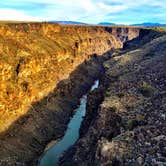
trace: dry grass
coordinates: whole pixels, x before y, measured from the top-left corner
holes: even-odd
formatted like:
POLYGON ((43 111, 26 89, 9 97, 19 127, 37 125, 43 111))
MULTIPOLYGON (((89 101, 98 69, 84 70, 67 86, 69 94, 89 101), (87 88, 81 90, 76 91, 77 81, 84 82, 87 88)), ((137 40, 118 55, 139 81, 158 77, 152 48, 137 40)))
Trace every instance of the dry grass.
POLYGON ((166 27, 157 27, 153 28, 153 30, 161 32, 166 32, 166 27))

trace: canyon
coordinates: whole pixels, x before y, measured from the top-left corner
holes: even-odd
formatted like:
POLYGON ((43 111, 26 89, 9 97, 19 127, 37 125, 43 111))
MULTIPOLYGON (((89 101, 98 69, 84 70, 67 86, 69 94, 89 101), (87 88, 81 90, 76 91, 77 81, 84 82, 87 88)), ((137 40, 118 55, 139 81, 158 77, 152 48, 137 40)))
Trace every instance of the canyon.
MULTIPOLYGON (((161 135, 161 139, 165 139, 165 131, 163 119, 164 117, 165 83, 163 82, 165 77, 165 32, 158 30, 145 29, 134 27, 106 27, 96 26, 62 25, 47 23, 2 23, 0 26, 0 87, 0 165, 4 166, 23 165, 36 165, 39 157, 43 152, 47 144, 52 140, 58 140, 63 136, 69 121, 75 110, 78 106, 81 97, 88 91, 95 80, 100 78, 100 84, 99 88, 89 93, 87 101, 87 113, 81 126, 80 137, 76 144, 72 147, 69 150, 59 162, 60 165, 87 165, 109 165, 117 163, 121 164, 130 162, 128 158, 132 158, 136 157, 132 162, 138 164, 137 158, 139 157, 136 152, 131 155, 136 144, 134 134, 139 133, 147 127, 152 136, 154 128, 153 123, 156 122, 155 128, 159 128, 158 134, 155 138, 161 135), (157 110, 160 116, 160 120, 154 119, 158 117, 154 105, 156 98, 160 101, 161 109, 157 110), (150 111, 152 118, 144 122, 150 113, 139 112, 149 105, 150 111), (120 156, 118 159, 113 156, 120 156), (143 126, 141 129, 136 127, 143 126)), ((145 160, 146 157, 140 159, 145 160)))
POLYGON ((166 164, 166 155, 165 151, 166 145, 166 111, 166 71, 165 67, 166 63, 166 32, 158 32, 151 30, 142 30, 137 38, 125 43, 122 50, 116 50, 109 59, 104 62, 105 74, 100 78, 100 87, 88 95, 88 99, 86 115, 80 130, 80 137, 76 144, 70 148, 60 160, 59 165, 66 166, 75 165, 82 166, 86 165, 103 166, 132 165, 136 166, 149 165, 158 165, 162 166, 166 164))

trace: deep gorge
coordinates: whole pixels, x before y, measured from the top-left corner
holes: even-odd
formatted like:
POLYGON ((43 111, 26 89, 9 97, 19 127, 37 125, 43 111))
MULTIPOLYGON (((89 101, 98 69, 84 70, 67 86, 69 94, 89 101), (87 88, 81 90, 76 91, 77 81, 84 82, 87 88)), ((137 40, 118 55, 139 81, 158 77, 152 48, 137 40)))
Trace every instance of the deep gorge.
POLYGON ((166 163, 165 150, 166 131, 165 124, 165 105, 166 97, 165 93, 166 87, 165 81, 166 76, 165 72, 166 56, 165 52, 166 48, 166 36, 165 32, 161 32, 145 30, 141 31, 138 37, 125 43, 123 49, 117 50, 103 63, 104 73, 100 79, 100 87, 89 94, 87 99, 86 114, 85 118, 81 126, 79 139, 76 144, 68 149, 60 160, 59 165, 64 166, 89 166, 87 165, 96 166, 113 166, 136 165, 140 166, 145 165, 163 165, 166 163))
MULTIPOLYGON (((34 165, 48 143, 53 139, 58 139, 63 136, 70 118, 73 114, 73 110, 79 105, 79 100, 89 89, 95 80, 102 78, 105 72, 104 62, 110 58, 115 49, 123 48, 123 43, 137 37, 141 34, 140 40, 147 34, 149 30, 141 30, 137 28, 125 27, 113 27, 81 26, 62 26, 54 24, 42 23, 20 23, 16 24, 8 24, 0 25, 0 34, 1 38, 0 45, 1 57, 0 66, 1 70, 0 99, 0 118, 0 129, 1 133, 0 138, 0 165, 9 165, 34 165)), ((101 94, 96 92, 99 99, 101 94)), ((124 47, 131 47, 130 43, 124 47)), ((86 120, 83 125, 90 122, 86 120)), ((81 130, 82 137, 85 132, 81 130)), ((88 118, 93 118, 89 116, 88 118)))

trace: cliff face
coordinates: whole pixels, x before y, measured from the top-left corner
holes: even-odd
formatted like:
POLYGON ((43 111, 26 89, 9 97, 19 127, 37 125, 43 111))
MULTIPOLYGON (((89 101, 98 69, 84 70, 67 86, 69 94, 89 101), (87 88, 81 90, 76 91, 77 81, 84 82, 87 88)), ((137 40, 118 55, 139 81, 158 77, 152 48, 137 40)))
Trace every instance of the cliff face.
MULTIPOLYGON (((55 88, 57 83, 61 80, 68 78, 69 74, 80 64, 85 60, 89 59, 90 55, 95 54, 100 55, 114 48, 118 48, 122 47, 122 43, 117 36, 108 33, 102 28, 93 27, 69 26, 62 26, 51 24, 30 23, 32 24, 10 24, 0 25, 0 52, 1 56, 0 63, 0 74, 1 78, 0 89, 0 131, 2 132, 20 116, 25 114, 31 103, 39 100, 50 92, 55 88)), ((137 36, 140 30, 137 30, 133 37, 137 36)))
POLYGON ((0 24, 0 82, 0 129, 1 135, 0 144, 0 161, 1 165, 9 165, 14 163, 23 164, 30 164, 32 160, 40 154, 46 143, 54 137, 56 139, 62 136, 68 121, 82 94, 85 93, 93 82, 103 71, 102 63, 104 59, 102 57, 103 55, 108 56, 110 51, 117 48, 122 48, 125 40, 134 38, 139 35, 139 29, 135 28, 111 28, 99 27, 77 26, 60 26, 55 24, 39 23, 22 23, 18 24, 0 24))
POLYGON ((165 82, 166 78, 166 33, 149 30, 141 30, 139 37, 126 43, 123 50, 114 52, 111 58, 104 63, 105 73, 100 81, 100 85, 98 89, 89 94, 88 99, 86 118, 83 123, 80 133, 80 138, 74 146, 70 149, 69 149, 61 160, 60 165, 76 166, 93 165, 100 165, 105 166, 110 165, 134 165, 138 166, 147 165, 164 165, 166 162, 165 151, 166 131, 165 124, 166 96, 165 94, 166 86, 165 82))

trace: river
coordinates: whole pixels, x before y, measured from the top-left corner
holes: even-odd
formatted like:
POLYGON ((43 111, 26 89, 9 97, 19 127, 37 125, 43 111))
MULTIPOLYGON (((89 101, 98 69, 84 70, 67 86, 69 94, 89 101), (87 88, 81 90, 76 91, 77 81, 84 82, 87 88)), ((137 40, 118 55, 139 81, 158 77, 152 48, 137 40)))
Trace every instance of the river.
MULTIPOLYGON (((61 139, 50 147, 51 148, 47 149, 41 158, 38 164, 38 166, 57 166, 57 163, 59 159, 67 149, 71 146, 78 140, 79 136, 79 130, 84 117, 86 113, 86 112, 87 94, 80 99, 80 104, 78 108, 76 110, 74 115, 71 119, 69 123, 66 131, 65 134, 62 139, 61 139)), ((96 88, 98 88, 99 84, 99 80, 96 80, 94 84, 91 88, 90 91, 92 91, 96 88)))

